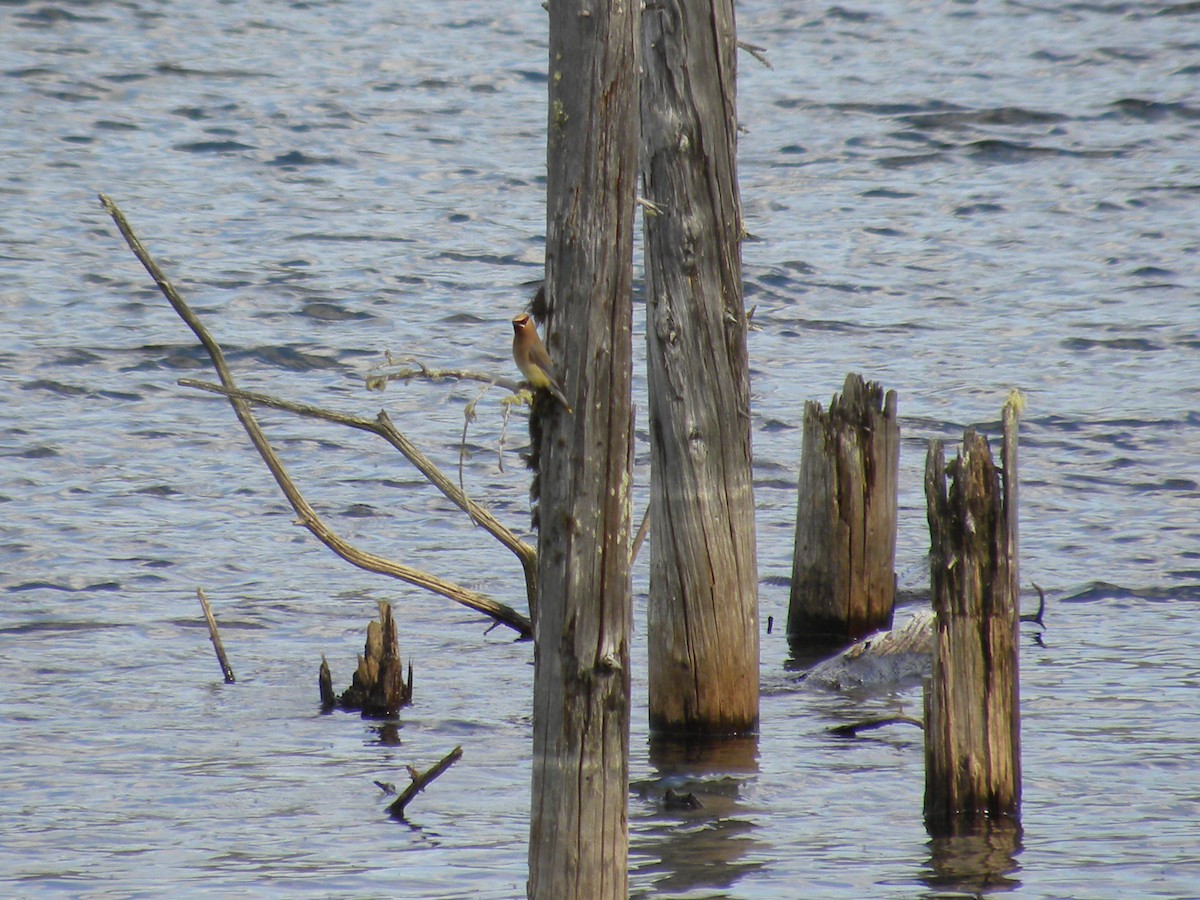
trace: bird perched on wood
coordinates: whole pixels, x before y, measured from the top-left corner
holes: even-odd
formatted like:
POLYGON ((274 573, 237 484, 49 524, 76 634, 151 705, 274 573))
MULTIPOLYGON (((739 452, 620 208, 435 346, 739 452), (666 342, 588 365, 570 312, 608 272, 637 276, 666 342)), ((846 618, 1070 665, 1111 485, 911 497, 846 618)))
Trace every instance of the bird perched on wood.
POLYGON ((546 348, 537 333, 536 328, 529 314, 522 314, 513 318, 512 322, 514 330, 513 349, 513 357, 518 367, 533 388, 548 391, 569 413, 573 411, 562 390, 546 348))

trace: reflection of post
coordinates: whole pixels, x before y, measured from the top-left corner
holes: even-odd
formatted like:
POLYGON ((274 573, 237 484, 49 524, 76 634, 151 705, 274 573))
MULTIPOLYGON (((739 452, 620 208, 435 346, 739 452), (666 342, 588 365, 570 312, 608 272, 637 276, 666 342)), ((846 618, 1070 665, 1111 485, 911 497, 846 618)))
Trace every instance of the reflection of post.
POLYGON ((826 414, 817 402, 806 403, 798 494, 796 534, 788 618, 788 636, 793 642, 842 644, 891 625, 895 593, 895 558, 899 440, 895 391, 884 392, 881 386, 852 373, 847 376, 841 396, 835 395, 826 414))
POLYGON ((758 749, 756 736, 705 738, 655 736, 650 743, 650 761, 657 771, 652 779, 632 785, 635 793, 644 801, 660 809, 638 825, 641 854, 654 858, 653 871, 653 895, 709 895, 729 888, 744 875, 761 869, 761 848, 754 839, 756 827, 744 810, 740 795, 744 784, 758 774, 758 749))
POLYGON ((947 466, 940 441, 931 442, 926 465, 927 510, 931 534, 931 592, 935 612, 933 674, 926 692, 926 824, 932 835, 963 834, 998 818, 1019 819, 1021 786, 1018 687, 1018 640, 1016 466, 1017 405, 1011 401, 1004 409, 1003 473, 995 467, 987 440, 969 428, 959 456, 947 466))
POLYGON ((1016 858, 1021 849, 1020 830, 1015 821, 1002 819, 984 824, 976 833, 936 837, 930 841, 929 873, 925 877, 926 883, 941 894, 951 892, 973 895, 1018 889, 1022 883, 1011 875, 1019 869, 1016 858))

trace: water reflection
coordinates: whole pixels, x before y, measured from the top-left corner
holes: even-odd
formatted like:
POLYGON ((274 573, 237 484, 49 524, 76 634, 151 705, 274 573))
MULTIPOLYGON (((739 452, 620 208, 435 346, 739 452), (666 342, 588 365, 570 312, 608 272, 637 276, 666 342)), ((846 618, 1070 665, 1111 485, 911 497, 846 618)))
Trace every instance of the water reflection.
POLYGON ((631 817, 642 817, 636 828, 631 849, 631 896, 658 897, 686 894, 700 888, 710 891, 728 889, 746 874, 762 868, 760 843, 754 835, 757 825, 750 820, 742 801, 743 790, 758 774, 758 739, 753 736, 725 738, 655 738, 650 741, 649 761, 656 771, 649 778, 633 783, 631 817))
POLYGON ((1019 823, 1011 818, 982 822, 975 828, 958 834, 933 837, 929 843, 930 857, 922 880, 942 896, 949 890, 966 892, 979 896, 984 894, 1008 892, 1021 887, 1021 881, 1014 876, 1020 869, 1017 858, 1022 848, 1021 839, 1022 833, 1019 823))

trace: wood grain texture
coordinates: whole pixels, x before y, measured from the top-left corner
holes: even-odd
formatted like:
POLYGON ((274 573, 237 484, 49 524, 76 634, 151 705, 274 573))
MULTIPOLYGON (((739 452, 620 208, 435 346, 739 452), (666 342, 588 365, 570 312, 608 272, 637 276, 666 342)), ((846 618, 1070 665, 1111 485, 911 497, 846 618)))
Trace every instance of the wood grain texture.
POLYGON ((656 732, 726 734, 755 731, 758 723, 758 608, 754 505, 751 465, 749 375, 740 252, 743 225, 736 171, 736 35, 731 0, 666 0, 648 6, 642 18, 642 174, 648 209, 644 217, 647 299, 647 344, 652 483, 650 585, 648 635, 650 725, 656 732))
POLYGON ((540 423, 538 608, 536 616, 529 897, 553 900, 627 897, 627 822, 631 607, 630 538, 632 247, 637 157, 637 5, 620 0, 587 4, 554 0, 549 5, 549 91, 545 343, 557 365, 573 414, 557 404, 550 405, 540 423))
POLYGON ((827 414, 817 402, 806 402, 797 505, 796 533, 788 619, 788 635, 794 642, 831 643, 848 642, 891 625, 895 594, 895 557, 900 434, 896 413, 896 394, 853 373, 847 375, 842 393, 833 397, 827 414))
POLYGON ((931 535, 931 590, 935 614, 933 673, 926 695, 926 823, 932 835, 966 832, 989 820, 1019 816, 1021 793, 1019 714, 1016 494, 1016 416, 1006 408, 1006 424, 1012 421, 1003 455, 1006 467, 1003 473, 995 466, 987 439, 971 429, 966 432, 961 453, 947 466, 941 442, 931 442, 926 465, 927 509, 931 535))

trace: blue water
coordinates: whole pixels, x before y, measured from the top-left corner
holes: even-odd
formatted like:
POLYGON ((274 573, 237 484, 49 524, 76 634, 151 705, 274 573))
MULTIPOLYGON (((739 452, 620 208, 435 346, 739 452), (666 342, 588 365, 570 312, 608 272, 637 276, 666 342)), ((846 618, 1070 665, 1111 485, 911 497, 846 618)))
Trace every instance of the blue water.
MULTIPOLYGON (((212 377, 206 358, 127 249, 95 198, 109 193, 224 346, 242 385, 372 418, 381 407, 446 469, 456 469, 468 387, 413 384, 368 394, 362 381, 385 354, 512 374, 507 326, 541 272, 544 227, 545 13, 537 3, 145 4, 0 5, 0 367, 6 398, 0 432, 0 882, 10 896, 280 896, 522 897, 529 808, 531 650, 456 605, 343 565, 299 527, 223 401, 175 385, 179 377, 212 377), (383 598, 397 604, 402 653, 415 657, 416 697, 392 745, 354 715, 320 716, 314 680, 322 653, 347 682, 366 622, 383 598), (412 805, 409 825, 389 822, 376 781, 403 781, 405 764, 427 767, 459 743, 465 757, 412 805), (223 685, 194 594, 210 596, 239 682, 223 685)), ((902 430, 900 584, 916 598, 928 583, 922 474, 927 439, 957 440, 968 424, 992 429, 1011 387, 1026 393, 1021 452, 1022 583, 1047 589, 1047 632, 1027 625, 1022 646, 1024 837, 1012 861, 984 890, 1045 897, 1200 896, 1197 604, 1200 592, 1200 7, 1185 3, 955 3, 828 6, 752 1, 738 6, 740 38, 765 48, 773 70, 740 55, 741 180, 748 232, 744 255, 752 366, 762 617, 785 618, 803 402, 829 399, 853 370, 898 391, 902 430)), ((902 727, 838 740, 828 726, 889 710, 919 711, 919 687, 840 695, 798 684, 779 631, 763 637, 763 733, 749 762, 696 776, 704 810, 671 813, 655 799, 661 776, 645 747, 644 556, 637 566, 630 884, 637 897, 934 897, 978 889, 972 878, 940 879, 922 821, 922 736, 902 727)), ((267 430, 309 499, 347 539, 520 606, 521 571, 379 440, 265 411, 267 430)), ((470 429, 464 484, 516 529, 529 525, 522 420, 503 428, 495 391, 470 429)), ((644 509, 649 463, 642 418, 634 512, 644 509)))

